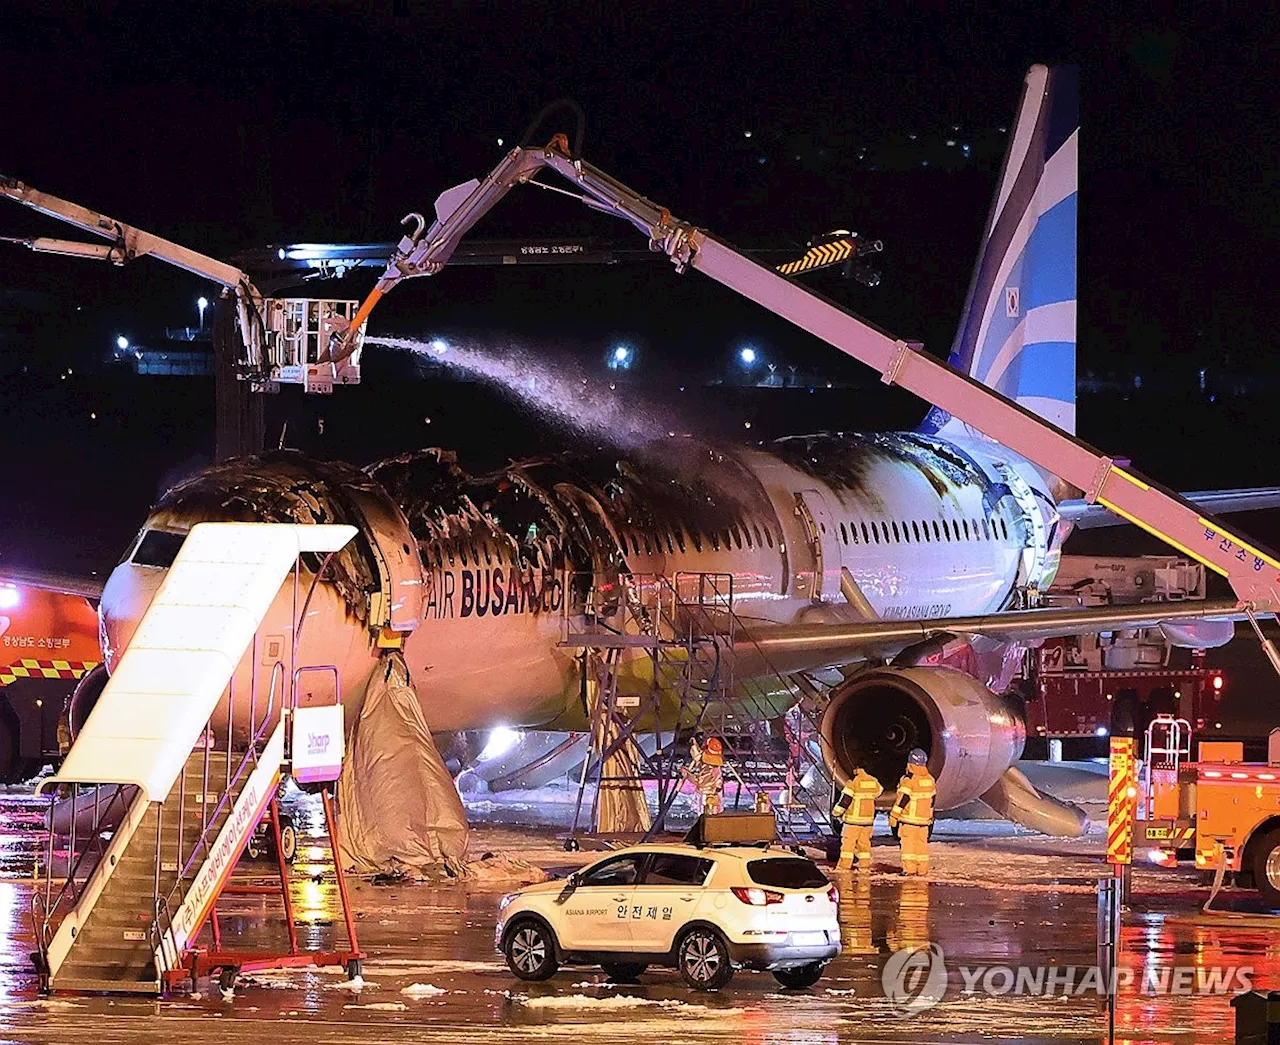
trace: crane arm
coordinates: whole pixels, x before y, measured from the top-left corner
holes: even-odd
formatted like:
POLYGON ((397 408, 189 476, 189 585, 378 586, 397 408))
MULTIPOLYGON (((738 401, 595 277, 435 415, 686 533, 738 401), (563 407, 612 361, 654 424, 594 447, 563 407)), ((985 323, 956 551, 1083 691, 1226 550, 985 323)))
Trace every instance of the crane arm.
MULTIPOLYGON (((514 148, 483 182, 473 180, 442 194, 436 204, 437 220, 426 232, 419 217, 417 234, 406 235, 351 326, 364 322, 377 300, 405 278, 436 274, 444 267, 461 237, 515 185, 531 180, 543 167, 555 171, 576 188, 579 200, 593 209, 623 218, 648 237, 650 249, 667 254, 679 273, 692 267, 880 372, 883 382, 907 389, 1084 492, 1086 502, 1101 504, 1225 577, 1248 612, 1274 614, 1280 607, 1280 560, 1180 496, 1148 480, 944 362, 891 335, 672 214, 589 163, 571 156, 564 136, 558 136, 542 149, 514 148)), ((329 352, 341 360, 349 345, 335 339, 329 352)))
POLYGON ((225 295, 234 297, 243 347, 240 368, 247 375, 264 375, 270 370, 262 337, 263 328, 262 315, 263 298, 246 273, 233 266, 80 205, 40 191, 14 178, 0 175, 0 197, 8 198, 40 213, 111 241, 103 245, 43 237, 17 240, 5 237, 39 252, 108 261, 121 266, 139 257, 150 256, 223 286, 225 295))
MULTIPOLYGON (((111 255, 87 254, 102 257, 121 265, 138 257, 150 255, 199 276, 209 279, 234 292, 244 288, 255 299, 261 299, 245 272, 215 259, 82 206, 35 189, 13 178, 0 175, 0 194, 40 213, 67 223, 87 232, 113 241, 117 252, 111 255)), ((70 245, 65 241, 38 239, 25 242, 34 249, 57 253, 72 253, 72 251, 51 249, 57 245, 70 245)))

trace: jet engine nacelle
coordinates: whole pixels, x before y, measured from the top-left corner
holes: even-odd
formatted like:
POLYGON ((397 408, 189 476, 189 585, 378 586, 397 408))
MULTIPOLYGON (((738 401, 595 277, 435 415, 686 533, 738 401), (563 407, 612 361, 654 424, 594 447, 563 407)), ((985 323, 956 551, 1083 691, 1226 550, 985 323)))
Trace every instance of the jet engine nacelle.
POLYGON ((1021 712, 1009 700, 993 693, 976 679, 958 670, 938 667, 888 667, 864 671, 834 689, 821 724, 824 752, 839 786, 861 765, 890 791, 905 771, 908 753, 917 746, 927 752, 929 768, 937 782, 937 808, 950 809, 985 794, 1022 754, 1026 728, 1021 712))

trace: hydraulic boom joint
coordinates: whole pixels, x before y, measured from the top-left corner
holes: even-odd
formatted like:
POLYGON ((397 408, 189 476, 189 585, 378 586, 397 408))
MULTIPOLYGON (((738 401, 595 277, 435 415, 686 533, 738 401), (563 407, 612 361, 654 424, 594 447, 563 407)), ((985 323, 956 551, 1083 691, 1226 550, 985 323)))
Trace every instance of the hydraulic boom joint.
MULTIPOLYGON (((444 192, 435 203, 436 219, 428 229, 420 215, 409 215, 415 230, 404 236, 378 282, 353 319, 352 329, 360 328, 379 299, 405 278, 438 273, 448 262, 459 241, 512 187, 532 180, 545 167, 559 174, 577 190, 573 195, 590 208, 623 218, 647 236, 651 250, 668 254, 679 273, 693 267, 876 370, 887 384, 898 384, 1086 493, 1087 499, 1103 505, 1228 579, 1244 612, 1274 615, 1280 607, 1280 560, 1199 511, 1193 504, 1121 467, 1095 449, 945 363, 894 337, 699 229, 677 219, 667 210, 581 159, 571 157, 566 138, 559 134, 543 148, 513 148, 483 181, 471 180, 444 192)), ((321 358, 339 361, 355 349, 351 333, 333 339, 321 358)))

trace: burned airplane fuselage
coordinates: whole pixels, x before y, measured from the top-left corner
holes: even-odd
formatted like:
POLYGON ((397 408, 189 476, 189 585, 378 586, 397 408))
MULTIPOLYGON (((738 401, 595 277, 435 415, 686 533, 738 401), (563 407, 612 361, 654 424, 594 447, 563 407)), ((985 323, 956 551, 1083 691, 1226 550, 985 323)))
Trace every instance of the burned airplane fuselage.
MULTIPOLYGON (((840 582, 845 570, 865 598, 863 608, 885 620, 978 615, 1008 607, 1021 586, 1046 585, 1055 567, 1059 538, 1052 499, 1035 469, 993 444, 959 445, 915 434, 822 436, 786 439, 764 447, 720 448, 678 437, 623 459, 615 453, 571 453, 518 462, 486 475, 469 474, 445 450, 421 450, 378 462, 363 470, 283 452, 225 463, 206 470, 166 492, 105 588, 101 608, 107 663, 113 665, 168 565, 151 531, 180 535, 201 520, 352 522, 361 536, 327 564, 309 560, 298 585, 284 585, 251 655, 237 674, 235 693, 248 694, 273 672, 285 676, 298 664, 337 665, 346 702, 356 706, 382 651, 402 647, 432 731, 581 723, 580 659, 561 644, 567 623, 581 615, 593 589, 607 588, 620 575, 712 574, 732 578, 732 611, 744 626, 857 619, 840 582)), ((312 672, 298 686, 303 702, 333 700, 329 676, 312 672)), ((981 684, 999 690, 1006 681, 977 668, 981 684)))

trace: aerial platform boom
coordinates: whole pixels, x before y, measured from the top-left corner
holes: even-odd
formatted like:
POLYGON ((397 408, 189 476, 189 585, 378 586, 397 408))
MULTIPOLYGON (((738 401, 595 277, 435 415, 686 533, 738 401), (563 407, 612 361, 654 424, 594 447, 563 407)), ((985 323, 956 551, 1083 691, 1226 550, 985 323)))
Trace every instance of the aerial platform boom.
MULTIPOLYGON (((680 273, 692 267, 877 370, 885 383, 899 385, 1083 491, 1086 501, 1101 504, 1227 578, 1246 614, 1275 614, 1280 607, 1280 561, 1186 500, 1124 468, 1100 452, 945 363, 900 340, 685 221, 570 152, 566 138, 557 135, 545 148, 513 148, 483 181, 472 180, 447 191, 436 201, 436 220, 428 229, 420 214, 404 219, 417 227, 402 239, 380 279, 351 322, 353 331, 361 326, 379 299, 405 278, 437 274, 448 262, 460 239, 515 185, 531 181, 543 168, 555 171, 576 187, 580 201, 594 209, 626 219, 648 237, 651 251, 666 253, 680 273)), ((336 339, 321 359, 340 360, 355 347, 351 337, 336 339)), ((1280 673, 1280 654, 1264 639, 1267 656, 1280 673)))
POLYGON ((239 343, 235 367, 236 377, 248 383, 253 391, 275 391, 280 383, 301 384, 309 392, 331 392, 334 385, 360 383, 359 350, 364 330, 350 332, 356 349, 344 366, 318 364, 315 358, 333 332, 346 332, 355 301, 265 297, 243 270, 75 203, 38 190, 16 179, 0 175, 0 195, 39 212, 111 242, 100 244, 44 237, 0 239, 29 247, 35 252, 106 261, 118 266, 148 255, 222 286, 223 295, 234 302, 239 343))

